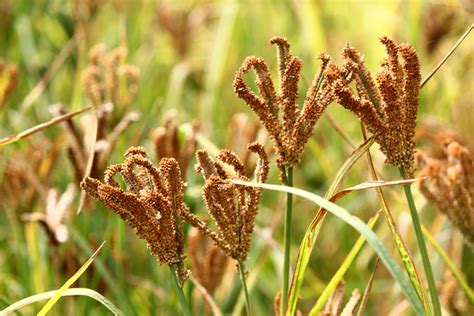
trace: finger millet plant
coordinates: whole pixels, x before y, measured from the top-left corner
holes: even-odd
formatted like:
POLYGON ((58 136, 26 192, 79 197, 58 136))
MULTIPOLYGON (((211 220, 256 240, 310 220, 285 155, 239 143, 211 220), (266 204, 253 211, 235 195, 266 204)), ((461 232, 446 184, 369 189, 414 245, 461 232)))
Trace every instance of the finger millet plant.
MULTIPOLYGON (((472 15, 468 5, 449 6, 405 4, 407 22, 368 28, 355 17, 362 7, 349 2, 343 11, 339 4, 298 1, 246 4, 221 2, 155 3, 114 0, 109 2, 72 0, 68 3, 0 3, 0 150, 2 154, 0 200, 0 314, 118 315, 271 315, 469 315, 474 313, 474 144, 469 134, 472 121, 472 47, 466 44, 473 25, 461 36, 472 15), (446 21, 445 15, 461 22, 436 25, 431 21, 446 21), (293 33, 294 18, 302 25, 293 33), (276 48, 276 59, 272 55, 268 42, 276 48), (446 71, 446 63, 459 64, 446 71), (376 62, 381 68, 372 75, 376 62), (460 123, 447 120, 448 114, 460 123), (74 300, 68 296, 88 296, 74 300)), ((372 7, 374 19, 390 16, 385 9, 372 7)))

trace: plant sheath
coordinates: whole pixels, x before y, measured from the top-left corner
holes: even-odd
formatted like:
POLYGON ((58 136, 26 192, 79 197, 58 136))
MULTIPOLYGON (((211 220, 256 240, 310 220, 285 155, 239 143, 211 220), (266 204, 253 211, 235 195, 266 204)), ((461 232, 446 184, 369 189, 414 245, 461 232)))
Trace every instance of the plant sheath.
POLYGON ((239 260, 238 262, 239 274, 242 285, 244 291, 245 299, 246 304, 247 316, 251 316, 251 309, 249 296, 247 287, 246 283, 245 274, 245 267, 243 262, 239 260))
MULTIPOLYGON (((426 245, 422 231, 417 209, 414 200, 410 185, 404 185, 404 191, 409 207, 415 232, 421 255, 425 273, 428 282, 429 290, 433 306, 435 316, 441 316, 441 308, 437 291, 434 277, 431 264, 429 258, 426 245)), ((400 173, 402 177, 406 179, 406 175, 403 169, 399 168, 400 173)))
POLYGON ((177 295, 183 311, 183 315, 186 316, 192 316, 192 314, 189 306, 181 286, 179 284, 177 277, 177 268, 175 264, 171 265, 169 265, 170 272, 172 276, 172 281, 177 295))
MULTIPOLYGON (((285 315, 287 306, 288 297, 288 293, 290 273, 290 248, 291 228, 292 210, 292 206, 293 194, 287 192, 287 200, 285 212, 284 231, 284 255, 283 272, 282 279, 283 277, 282 290, 281 302, 280 311, 280 315, 285 315)), ((293 187, 293 167, 288 167, 286 174, 286 186, 293 187)))

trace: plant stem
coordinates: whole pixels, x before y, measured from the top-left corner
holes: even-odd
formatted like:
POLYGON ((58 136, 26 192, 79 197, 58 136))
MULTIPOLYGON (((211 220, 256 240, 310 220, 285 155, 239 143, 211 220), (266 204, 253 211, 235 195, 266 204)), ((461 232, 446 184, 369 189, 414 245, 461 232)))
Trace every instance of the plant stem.
POLYGON ((231 290, 222 304, 221 311, 222 309, 223 314, 231 314, 235 306, 238 299, 239 293, 240 293, 242 284, 236 280, 235 280, 231 283, 233 284, 231 290))
POLYGON ((186 300, 184 293, 181 286, 179 284, 177 277, 177 272, 176 265, 172 264, 174 265, 169 265, 170 272, 172 276, 173 284, 174 285, 177 296, 182 308, 183 314, 186 316, 191 316, 192 314, 189 306, 187 301, 186 300))
MULTIPOLYGON (((283 275, 282 294, 281 299, 280 314, 281 316, 285 315, 287 306, 288 295, 290 267, 290 247, 291 229, 292 207, 293 194, 287 192, 287 200, 285 212, 284 233, 284 252, 283 275)), ((293 168, 291 167, 287 169, 286 176, 286 185, 292 188, 293 184, 293 168)))
POLYGON ((239 261, 238 262, 239 274, 242 285, 244 291, 246 304, 247 316, 251 316, 251 309, 249 296, 245 278, 245 267, 243 262, 239 261))
MULTIPOLYGON (((435 316, 441 316, 441 309, 435 281, 424 238, 418 213, 414 200, 410 185, 403 185, 405 194, 409 207, 416 236, 421 255, 425 273, 428 282, 429 290, 434 310, 435 316)), ((406 179, 405 173, 403 169, 399 168, 400 173, 402 177, 406 179)))

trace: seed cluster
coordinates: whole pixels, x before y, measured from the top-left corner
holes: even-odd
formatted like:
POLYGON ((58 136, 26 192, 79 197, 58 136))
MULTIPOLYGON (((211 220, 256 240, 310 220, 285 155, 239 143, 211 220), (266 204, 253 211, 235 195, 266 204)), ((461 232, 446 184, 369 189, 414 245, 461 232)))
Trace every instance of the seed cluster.
POLYGON ((199 128, 197 124, 193 124, 191 130, 186 133, 183 144, 180 144, 178 132, 178 126, 174 122, 175 112, 170 111, 166 115, 162 125, 154 129, 150 135, 155 147, 156 160, 159 160, 166 157, 169 158, 175 158, 178 162, 184 178, 191 159, 195 152, 197 144, 196 135, 199 128))
POLYGON ((15 89, 18 82, 18 70, 16 65, 12 64, 5 64, 4 60, 0 57, 0 110, 4 106, 7 100, 12 94, 15 89))
POLYGON ((215 245, 210 243, 209 239, 197 228, 193 227, 188 234, 188 251, 192 272, 203 286, 205 287, 208 292, 212 294, 221 283, 227 268, 227 266, 229 259, 224 252, 215 245))
POLYGON ((89 65, 84 71, 82 75, 82 79, 85 89, 87 95, 95 107, 98 108, 103 104, 109 103, 118 106, 122 104, 127 104, 131 102, 135 96, 138 88, 139 71, 137 67, 127 64, 121 64, 127 53, 126 49, 122 47, 117 48, 107 54, 105 52, 107 47, 103 44, 98 44, 91 49, 89 53, 89 65), (127 96, 120 96, 120 79, 123 78, 128 81, 127 96))
POLYGON ((471 151, 466 147, 460 143, 448 137, 440 140, 440 145, 442 149, 443 155, 435 158, 426 152, 421 152, 416 155, 416 161, 421 170, 419 175, 423 178, 420 183, 420 190, 427 199, 439 208, 462 233, 467 243, 474 249, 474 163, 471 151))
MULTIPOLYGON (((133 99, 138 87, 139 71, 137 67, 123 63, 127 51, 122 48, 117 48, 107 54, 105 44, 98 44, 89 51, 89 64, 83 72, 82 77, 85 91, 95 108, 97 116, 97 129, 95 153, 90 173, 90 177, 99 177, 106 167, 109 158, 122 132, 133 122, 139 120, 139 114, 135 112, 125 113, 126 107, 133 99), (126 80, 126 85, 122 84, 121 80, 126 80), (126 89, 120 89, 125 85, 126 89)), ((95 123, 88 121, 82 125, 83 135, 81 135, 80 129, 71 119, 61 124, 68 139, 68 154, 74 169, 76 177, 79 183, 86 173, 88 157, 91 145, 86 142, 94 138, 89 135, 94 130, 89 127, 95 123)), ((65 115, 68 111, 60 105, 53 105, 50 110, 55 116, 65 115)))
POLYGON ((146 153, 142 147, 132 147, 125 153, 125 163, 108 166, 103 183, 87 176, 81 184, 81 188, 111 209, 130 225, 136 232, 139 238, 146 240, 151 254, 156 257, 160 264, 180 264, 184 259, 184 239, 181 215, 187 208, 183 201, 183 183, 179 166, 176 160, 172 158, 163 158, 157 168, 150 161, 146 153), (117 173, 121 174, 127 188, 123 190, 114 178, 117 173))
MULTIPOLYGON (((87 176, 81 183, 81 188, 117 213, 135 229, 139 237, 146 240, 151 253, 162 264, 178 264, 182 282, 186 274, 182 265, 184 249, 183 220, 187 221, 197 229, 189 237, 191 261, 199 279, 211 294, 221 281, 227 256, 242 263, 247 259, 262 189, 234 184, 233 179, 263 183, 268 178, 269 166, 267 154, 261 144, 254 142, 247 144, 247 153, 241 154, 242 160, 233 151, 222 149, 215 160, 206 150, 196 151, 196 171, 202 174, 205 181, 202 191, 203 200, 214 223, 210 225, 191 212, 183 201, 183 177, 180 170, 185 171, 196 148, 197 126, 193 126, 184 146, 179 143, 178 130, 171 113, 165 119, 163 125, 151 133, 159 163, 157 168, 150 161, 142 147, 132 147, 125 153, 125 163, 109 166, 105 171, 104 183, 87 176), (257 156, 252 181, 247 175, 250 151, 257 156), (121 174, 125 185, 124 190, 114 178, 117 173, 121 174), (216 245, 211 247, 205 242, 204 235, 213 240, 216 245)), ((283 37, 274 37, 269 42, 277 46, 279 88, 276 92, 267 64, 262 58, 248 57, 237 72, 233 83, 235 92, 257 115, 273 143, 281 178, 285 182, 286 170, 299 162, 306 143, 311 136, 315 125, 328 105, 335 100, 356 114, 374 136, 387 158, 387 162, 401 168, 410 175, 413 171, 414 155, 414 140, 420 80, 419 62, 415 50, 407 44, 397 44, 385 37, 380 40, 385 45, 387 56, 374 82, 357 49, 347 46, 343 51, 344 66, 340 68, 325 54, 320 55, 321 65, 306 95, 302 108, 297 105, 299 80, 302 63, 300 59, 291 55, 289 42, 283 37), (255 73, 259 95, 251 91, 244 78, 252 68, 255 73), (399 63, 399 54, 403 59, 404 63, 399 63), (356 86, 354 92, 350 85, 356 86)), ((123 54, 119 50, 103 58, 103 48, 99 46, 90 53, 91 66, 85 71, 84 80, 87 93, 99 112, 105 102, 114 103, 118 95, 117 84, 120 73, 130 76, 133 72, 119 71, 118 62, 123 54)), ((469 206, 472 214, 472 179, 464 180, 465 173, 473 176, 472 159, 467 172, 465 152, 452 144, 447 147, 447 162, 457 165, 446 167, 449 181, 456 181, 461 189, 449 200, 464 207, 469 206), (465 197, 467 187, 470 195, 465 197)), ((246 139, 255 139, 258 131, 257 125, 245 131, 242 116, 234 124, 236 129, 244 131, 246 139)), ((433 194, 433 190, 448 190, 423 183, 423 189, 438 199, 442 194, 433 194)), ((432 164, 430 158, 419 156, 422 164, 432 164)), ((474 227, 473 218, 464 216, 464 222, 474 227)), ((435 183, 439 183, 441 175, 437 175, 435 183)), ((98 113, 98 122, 103 119, 98 113)))
POLYGON ((326 76, 326 71, 330 62, 329 56, 323 54, 319 57, 322 63, 319 72, 315 77, 307 94, 301 111, 297 105, 299 80, 302 63, 300 59, 291 55, 289 42, 283 37, 273 37, 269 43, 277 45, 278 69, 280 84, 278 94, 276 91, 267 64, 263 59, 252 56, 247 58, 237 72, 233 83, 235 92, 239 98, 243 99, 246 103, 257 115, 262 124, 267 130, 278 157, 277 163, 284 178, 284 168, 293 166, 299 162, 306 143, 313 132, 316 123, 325 109, 335 98, 332 79, 326 76), (243 78, 251 69, 255 70, 256 82, 260 96, 251 91, 243 78))
POLYGON ((419 94, 421 77, 419 62, 415 49, 407 44, 395 44, 390 38, 384 37, 380 39, 386 49, 387 57, 381 63, 382 68, 376 75, 377 85, 364 63, 360 54, 355 48, 348 46, 343 50, 342 57, 345 62, 343 69, 334 68, 334 74, 337 78, 335 91, 338 103, 356 114, 374 136, 377 143, 381 146, 381 150, 387 157, 386 162, 403 169, 408 175, 412 175, 414 170, 414 140, 417 112, 419 104, 419 94), (355 83, 357 94, 348 86, 351 82, 355 83), (399 61, 399 54, 404 59, 403 65, 399 61))
MULTIPOLYGON (((247 144, 257 141, 264 143, 267 138, 259 121, 255 119, 248 114, 243 112, 237 112, 231 118, 227 130, 226 144, 225 148, 227 148, 234 152, 238 155, 239 159, 246 168, 246 171, 250 173, 255 167, 255 159, 247 149, 247 144)), ((266 152, 271 154, 271 147, 266 149, 266 152)))
MULTIPOLYGON (((218 229, 218 234, 211 230, 207 224, 189 212, 184 215, 189 222, 215 241, 216 245, 220 248, 230 257, 239 261, 245 261, 249 250, 254 224, 262 189, 233 184, 231 180, 235 178, 246 181, 251 181, 245 174, 245 167, 239 160, 236 154, 225 149, 220 151, 216 161, 211 158, 207 151, 201 150, 196 153, 198 163, 195 169, 202 174, 205 180, 205 184, 203 188, 203 197, 208 210, 218 229), (225 169, 225 165, 232 167, 236 173, 234 177, 225 169)), ((261 183, 267 180, 269 168, 268 159, 262 145, 256 143, 248 144, 248 150, 257 154, 259 158, 254 173, 253 180, 261 183)))

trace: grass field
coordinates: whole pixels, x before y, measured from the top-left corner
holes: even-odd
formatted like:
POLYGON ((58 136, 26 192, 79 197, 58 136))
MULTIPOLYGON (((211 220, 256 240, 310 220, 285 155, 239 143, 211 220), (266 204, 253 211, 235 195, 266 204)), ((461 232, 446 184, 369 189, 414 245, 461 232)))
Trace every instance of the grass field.
MULTIPOLYGON (((163 123, 176 124, 176 139, 181 145, 179 164, 185 181, 183 201, 191 213, 209 220, 201 189, 209 181, 194 171, 196 150, 207 150, 214 158, 220 148, 229 148, 242 157, 245 143, 256 140, 262 143, 269 158, 268 184, 293 186, 306 192, 284 193, 284 186, 262 190, 249 251, 242 262, 249 298, 245 298, 235 260, 220 258, 195 270, 192 236, 196 233, 187 221, 184 225, 184 261, 169 266, 191 269, 191 277, 181 289, 193 315, 244 314, 262 315, 274 314, 274 302, 284 280, 285 245, 289 251, 290 276, 299 277, 299 286, 290 286, 289 306, 305 315, 319 311, 324 315, 413 315, 418 312, 437 316, 436 300, 447 315, 473 315, 474 307, 474 239, 474 167, 472 160, 455 159, 440 148, 440 132, 467 153, 474 152, 474 34, 470 34, 429 81, 423 81, 469 28, 474 20, 473 1, 291 0, 220 1, 82 0, 1 0, 0 9, 0 313, 19 300, 59 288, 77 272, 103 242, 107 241, 90 265, 70 287, 94 290, 91 295, 101 294, 125 315, 179 315, 183 310, 168 267, 159 264, 133 230, 106 206, 81 192, 80 183, 87 174, 102 181, 106 166, 124 162, 124 154, 130 146, 143 146, 154 164, 158 165, 159 156, 176 157, 176 144, 165 144, 163 123), (291 53, 302 60, 297 102, 301 106, 321 63, 316 57, 325 51, 340 68, 346 62, 340 55, 347 43, 359 51, 368 69, 375 75, 386 52, 379 40, 384 35, 399 43, 407 42, 418 52, 423 86, 420 90, 415 149, 452 167, 444 176, 450 184, 430 199, 420 187, 420 179, 411 184, 412 196, 404 188, 398 168, 386 163, 378 141, 363 143, 373 130, 363 133, 358 117, 333 100, 317 123, 298 164, 285 166, 287 180, 282 182, 271 137, 254 112, 234 92, 233 80, 247 56, 262 57, 268 65, 276 90, 279 86, 277 51, 268 41, 274 36, 284 36, 291 45, 291 53), (216 288, 203 295, 199 283, 206 283, 203 270, 216 277, 216 288), (304 240, 312 245, 303 262, 297 256, 304 240), (412 212, 417 210, 425 233, 417 229, 412 212), (336 204, 325 204, 334 194, 348 187, 347 195, 330 200, 336 204), (435 284, 430 284, 425 260, 428 256, 435 284), (358 303, 354 310, 341 312, 348 301, 358 303), (78 111, 60 122, 51 119, 78 111), (319 211, 322 202, 329 212, 325 217, 319 211), (422 255, 421 244, 427 244, 427 257, 422 255), (321 202, 315 195, 300 197, 308 192, 326 198, 321 202), (285 244, 284 228, 292 228, 285 244), (373 184, 374 172, 383 182, 373 184), (90 155, 92 145, 96 147, 94 161, 90 155), (292 209, 292 220, 288 220, 288 208, 292 209), (416 231, 425 238, 420 244, 416 231), (352 293, 358 289, 361 299, 352 293)), ((108 315, 108 309, 79 290, 77 294, 57 300, 48 315, 108 315)), ((16 315, 37 314, 47 303, 47 299, 16 309, 16 315)), ((430 175, 420 159, 412 178, 430 175)), ((245 80, 253 91, 258 91, 254 73, 250 71, 245 80)), ((247 162, 246 171, 253 171, 256 161, 251 155, 247 162)))

